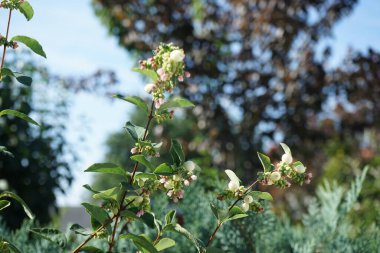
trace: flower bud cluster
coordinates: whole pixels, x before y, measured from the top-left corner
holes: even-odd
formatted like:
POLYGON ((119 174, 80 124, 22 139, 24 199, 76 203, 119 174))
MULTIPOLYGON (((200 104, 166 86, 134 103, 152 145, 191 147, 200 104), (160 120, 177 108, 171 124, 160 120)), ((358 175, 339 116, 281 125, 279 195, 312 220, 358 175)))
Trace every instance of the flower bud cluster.
POLYGON ((21 4, 25 2, 24 0, 2 0, 0 4, 0 8, 11 9, 11 10, 18 9, 21 4))
POLYGON ((176 85, 177 81, 182 82, 186 76, 186 78, 190 78, 190 73, 185 71, 185 65, 184 61, 185 55, 184 51, 171 43, 167 44, 162 44, 153 51, 154 56, 146 60, 142 60, 139 62, 141 70, 151 70, 155 72, 158 77, 158 81, 154 83, 148 83, 144 89, 147 93, 152 94, 156 109, 159 108, 164 102, 165 97, 164 92, 172 93, 176 85))
POLYGON ((177 202, 184 197, 184 191, 183 189, 185 186, 189 186, 193 181, 197 180, 197 176, 194 173, 196 168, 196 164, 195 163, 191 161, 186 161, 182 166, 178 168, 178 172, 174 175, 168 176, 160 176, 159 182, 160 182, 162 188, 167 192, 167 196, 173 200, 175 202, 177 202))
POLYGON ((141 153, 151 157, 159 157, 160 155, 158 151, 158 150, 161 145, 161 144, 152 143, 152 142, 148 140, 144 141, 141 140, 134 144, 136 145, 131 149, 131 154, 136 154, 141 153))
POLYGON ((290 187, 291 185, 291 181, 301 185, 305 182, 305 183, 309 184, 311 181, 312 173, 306 173, 306 167, 299 161, 293 162, 293 158, 290 152, 286 152, 282 157, 280 162, 276 164, 273 170, 269 172, 259 172, 259 179, 263 185, 275 185, 281 188, 290 187))
POLYGON ((134 197, 133 201, 133 205, 138 208, 139 211, 135 214, 139 217, 143 216, 145 212, 150 210, 150 197, 149 192, 145 191, 143 191, 142 194, 139 195, 134 197))
POLYGON ((155 111, 154 118, 157 122, 159 124, 167 120, 172 119, 173 119, 174 114, 174 110, 170 110, 172 111, 168 111, 157 113, 157 111, 155 111))

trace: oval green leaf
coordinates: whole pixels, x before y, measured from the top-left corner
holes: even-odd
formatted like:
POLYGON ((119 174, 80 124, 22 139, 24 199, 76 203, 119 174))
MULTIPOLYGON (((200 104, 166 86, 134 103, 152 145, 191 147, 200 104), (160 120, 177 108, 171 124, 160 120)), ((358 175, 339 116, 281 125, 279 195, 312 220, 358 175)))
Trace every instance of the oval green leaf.
POLYGON ((132 71, 140 73, 146 76, 154 82, 156 82, 160 79, 159 78, 156 72, 152 70, 148 69, 133 68, 132 71))
POLYGON ((112 96, 115 98, 117 98, 126 101, 135 105, 146 112, 147 115, 148 113, 148 107, 144 100, 139 97, 135 96, 129 96, 125 97, 121 95, 117 94, 116 94, 112 96))
POLYGON ((46 55, 42 47, 38 41, 34 39, 27 36, 19 35, 18 36, 14 36, 11 40, 12 41, 17 41, 22 43, 32 50, 32 51, 41 56, 45 58, 46 58, 46 55))
POLYGON ((115 174, 124 176, 126 175, 126 171, 122 168, 115 164, 111 163, 98 163, 91 165, 87 170, 86 168, 85 172, 94 172, 110 174, 115 174))
POLYGON ((0 117, 6 115, 11 115, 22 119, 30 123, 40 127, 40 125, 35 121, 31 118, 25 114, 14 110, 8 109, 7 109, 0 112, 0 117))
POLYGON ((194 105, 193 103, 186 99, 181 97, 176 96, 168 100, 168 101, 161 105, 159 109, 158 108, 158 113, 160 113, 170 108, 185 107, 193 107, 194 105))
POLYGON ((161 251, 171 247, 175 246, 175 241, 173 239, 167 238, 163 238, 155 245, 155 249, 156 247, 157 251, 161 251))
POLYGON ((160 175, 171 175, 175 172, 174 171, 170 166, 165 163, 163 163, 159 165, 154 171, 155 174, 160 175))
POLYGON ((28 1, 27 1, 23 2, 23 3, 19 5, 19 10, 25 17, 29 22, 33 17, 34 15, 34 11, 32 7, 28 1))

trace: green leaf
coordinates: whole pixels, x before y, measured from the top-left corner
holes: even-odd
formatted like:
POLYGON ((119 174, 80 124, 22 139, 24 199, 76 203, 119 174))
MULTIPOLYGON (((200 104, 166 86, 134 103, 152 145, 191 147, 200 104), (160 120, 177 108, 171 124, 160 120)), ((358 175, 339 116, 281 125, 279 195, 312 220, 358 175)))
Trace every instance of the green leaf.
POLYGON ((146 159, 144 155, 135 155, 130 157, 131 159, 140 163, 147 168, 152 171, 154 170, 154 166, 146 159))
POLYGON ((85 236, 91 235, 91 232, 84 228, 78 224, 73 224, 70 228, 70 230, 74 232, 75 234, 79 234, 85 236))
POLYGON ((138 140, 142 140, 144 136, 145 132, 145 128, 138 126, 135 125, 128 121, 125 127, 130 134, 133 139, 137 141, 138 140))
POLYGON ((30 123, 40 127, 40 125, 35 121, 31 118, 25 114, 14 110, 8 109, 0 111, 0 117, 6 115, 11 115, 22 119, 30 123))
POLYGON ((1 70, 1 74, 3 77, 5 76, 17 78, 15 79, 22 84, 23 84, 27 86, 31 86, 32 82, 33 81, 31 77, 26 76, 21 73, 17 72, 14 72, 8 68, 2 68, 1 70))
POLYGON ((10 207, 11 202, 6 200, 0 200, 0 210, 7 208, 9 205, 10 207))
POLYGON ((118 238, 125 239, 130 239, 137 245, 135 246, 140 246, 145 249, 149 251, 148 252, 152 253, 156 253, 158 252, 152 243, 146 239, 146 238, 142 236, 136 235, 129 233, 131 234, 124 235, 120 235, 120 237, 118 238))
POLYGON ((98 206, 93 205, 88 203, 82 203, 86 210, 90 215, 92 217, 98 221, 99 223, 104 224, 107 220, 111 219, 110 218, 108 214, 105 210, 98 206))
POLYGON ((93 195, 94 200, 95 199, 99 199, 113 201, 119 202, 121 192, 121 188, 119 187, 114 187, 100 192, 93 195))
POLYGON ((26 1, 24 2, 23 3, 19 5, 19 10, 25 17, 29 22, 33 17, 34 15, 34 11, 32 7, 29 2, 26 1))
POLYGON ((46 58, 46 55, 42 47, 37 40, 34 39, 26 36, 20 35, 16 36, 15 36, 10 40, 12 41, 16 41, 20 42, 24 44, 34 52, 39 55, 45 58, 46 58))
POLYGON ((163 163, 159 165, 154 171, 155 174, 160 175, 171 175, 175 172, 174 171, 170 166, 165 163, 163 163))
POLYGON ((111 163, 97 163, 90 166, 90 167, 85 170, 85 172, 97 172, 101 173, 114 174, 124 176, 126 175, 126 171, 122 168, 115 164, 111 163))
POLYGON ((267 200, 272 201, 273 199, 273 198, 270 193, 266 192, 257 191, 253 191, 249 193, 253 198, 267 200))
POLYGON ((185 156, 181 145, 177 140, 173 139, 171 141, 171 146, 169 151, 173 161, 176 165, 181 165, 185 160, 185 156))
POLYGON ((137 172, 135 176, 135 178, 136 180, 141 179, 148 179, 155 180, 157 179, 157 175, 152 173, 149 173, 137 172))
POLYGON ((173 239, 167 238, 163 238, 155 245, 155 249, 156 247, 157 251, 161 251, 168 248, 175 246, 175 241, 173 239))
POLYGON ((87 184, 86 184, 84 185, 83 186, 83 187, 90 191, 94 193, 99 193, 99 191, 97 191, 91 188, 91 186, 87 184))
POLYGON ((60 230, 49 228, 32 228, 34 229, 30 229, 30 231, 39 236, 56 244, 60 247, 63 248, 66 246, 67 242, 67 240, 64 234, 59 231, 60 230))
POLYGON ((212 203, 210 203, 210 206, 214 215, 217 219, 219 219, 219 215, 217 207, 212 203))
POLYGON ((93 253, 104 253, 104 251, 100 249, 93 246, 85 246, 81 248, 78 252, 93 253))
POLYGON ((165 220, 166 224, 170 224, 173 223, 173 222, 175 218, 176 210, 170 210, 165 216, 165 220))
POLYGON ((188 100, 177 96, 170 99, 166 102, 160 106, 160 107, 157 111, 158 113, 162 113, 165 110, 170 109, 168 108, 185 107, 193 107, 194 105, 193 103, 188 100))
POLYGON ((273 166, 269 157, 259 152, 257 153, 262 165, 264 169, 264 172, 268 172, 272 171, 273 166))
POLYGON ((23 208, 25 212, 30 219, 34 219, 34 215, 32 213, 30 209, 27 205, 24 200, 23 200, 17 195, 11 192, 5 191, 0 194, 0 199, 3 198, 11 198, 15 200, 22 205, 23 208))
POLYGON ((140 73, 146 76, 154 82, 156 83, 159 79, 159 77, 157 73, 155 71, 148 69, 133 68, 132 71, 140 73))
POLYGON ((248 216, 240 207, 236 206, 235 206, 230 209, 232 210, 229 210, 229 216, 228 218, 223 220, 222 222, 225 223, 223 222, 234 220, 243 218, 248 216))
POLYGON ((285 153, 291 155, 291 151, 289 147, 284 143, 280 143, 280 144, 283 149, 285 153))
POLYGON ((203 247, 202 242, 203 241, 201 241, 193 235, 187 230, 180 225, 178 224, 174 225, 176 226, 168 226, 171 232, 172 231, 178 233, 184 236, 191 241, 196 248, 198 252, 201 252, 203 247))
POLYGON ((149 212, 145 212, 140 218, 148 227, 152 228, 156 228, 158 232, 161 230, 160 224, 158 222, 155 217, 154 213, 149 212))
POLYGON ((122 95, 116 94, 112 96, 115 98, 117 98, 126 101, 135 105, 146 112, 147 115, 149 113, 147 104, 146 104, 144 100, 137 96, 131 96, 123 97, 122 95))

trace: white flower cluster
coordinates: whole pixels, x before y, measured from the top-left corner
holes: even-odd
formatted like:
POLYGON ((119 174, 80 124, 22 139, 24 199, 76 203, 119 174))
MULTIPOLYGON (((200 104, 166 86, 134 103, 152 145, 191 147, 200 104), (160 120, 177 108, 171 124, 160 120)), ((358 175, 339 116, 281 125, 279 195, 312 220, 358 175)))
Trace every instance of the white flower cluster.
POLYGON ((280 162, 276 164, 275 169, 271 172, 264 172, 265 179, 262 184, 270 185, 274 184, 281 187, 290 187, 291 183, 286 179, 291 179, 291 180, 301 184, 304 182, 306 183, 310 183, 312 177, 312 173, 305 174, 306 168, 302 163, 298 161, 294 162, 291 152, 289 148, 286 144, 282 143, 281 144, 285 152, 282 156, 280 162))
POLYGON ((171 43, 167 44, 161 44, 154 52, 154 56, 146 60, 140 61, 140 69, 146 69, 154 71, 158 77, 158 81, 154 83, 149 83, 145 85, 144 90, 148 93, 153 95, 153 99, 155 102, 155 107, 159 108, 164 102, 165 95, 164 94, 165 91, 172 93, 177 81, 182 82, 186 76, 186 78, 190 78, 190 73, 184 70, 185 68, 184 60, 185 58, 185 54, 183 50, 175 46, 171 43))
POLYGON ((167 196, 171 198, 174 202, 178 202, 179 200, 183 198, 184 194, 183 186, 189 186, 193 181, 197 180, 197 176, 194 173, 196 167, 195 163, 191 161, 186 161, 183 165, 185 172, 181 173, 181 175, 177 174, 172 176, 161 176, 159 180, 159 181, 167 191, 167 196))

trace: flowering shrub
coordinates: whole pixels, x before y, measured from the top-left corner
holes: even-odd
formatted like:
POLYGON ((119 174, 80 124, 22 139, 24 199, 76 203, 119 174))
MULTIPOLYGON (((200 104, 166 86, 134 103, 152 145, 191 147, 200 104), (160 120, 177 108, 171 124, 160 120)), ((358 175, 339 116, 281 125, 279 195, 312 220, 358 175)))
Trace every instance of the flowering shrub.
MULTIPOLYGON (((176 210, 170 210, 161 221, 153 212, 151 199, 156 194, 163 194, 175 204, 186 197, 186 188, 197 180, 200 169, 193 161, 187 160, 179 141, 172 139, 169 151, 172 161, 153 166, 153 160, 160 155, 162 143, 156 143, 149 139, 149 129, 154 122, 159 124, 166 120, 172 119, 174 115, 174 108, 184 108, 194 106, 190 101, 172 94, 178 83, 190 77, 190 73, 186 72, 185 59, 185 54, 182 49, 172 44, 162 44, 154 50, 151 58, 139 61, 140 67, 133 70, 147 76, 151 81, 143 88, 151 97, 151 102, 149 106, 141 97, 116 95, 114 97, 134 104, 144 112, 147 118, 145 127, 135 125, 131 122, 125 123, 125 128, 135 142, 134 146, 131 150, 131 159, 136 163, 130 171, 112 163, 96 163, 84 171, 120 175, 123 179, 112 188, 103 190, 94 189, 88 185, 84 186, 93 193, 93 198, 102 202, 101 206, 86 203, 82 204, 91 217, 92 230, 88 230, 75 223, 71 228, 74 233, 87 237, 71 252, 113 252, 117 241, 126 239, 130 240, 140 252, 158 252, 174 246, 175 242, 168 232, 176 232, 188 238, 194 245, 198 252, 207 252, 213 250, 210 246, 220 228, 226 222, 247 217, 249 212, 259 212, 263 211, 262 201, 272 200, 272 196, 266 192, 256 191, 252 188, 257 184, 274 185, 281 188, 291 186, 290 181, 299 184, 310 181, 311 176, 306 171, 306 167, 299 161, 294 162, 289 148, 285 144, 281 144, 285 152, 280 163, 273 165, 269 157, 263 154, 258 154, 264 169, 258 176, 257 180, 247 186, 242 185, 240 180, 232 170, 224 170, 230 180, 226 185, 226 189, 217 196, 214 203, 210 204, 212 212, 217 220, 217 226, 210 234, 208 241, 203 243, 182 226, 176 222, 176 210), (156 234, 154 238, 144 234, 134 234, 126 230, 127 226, 136 223, 142 223, 155 230, 156 234), (102 249, 87 245, 92 239, 107 240, 108 249, 102 249)), ((31 230, 36 234, 64 246, 67 240, 58 230, 47 228, 31 230)))
MULTIPOLYGON (((131 122, 125 123, 125 128, 135 142, 134 146, 131 150, 131 159, 136 163, 130 171, 112 163, 98 163, 87 168, 85 172, 91 172, 120 175, 123 179, 111 189, 97 190, 86 184, 84 187, 93 193, 93 198, 102 202, 100 206, 89 203, 81 203, 91 217, 92 230, 88 230, 77 224, 72 225, 70 229, 75 233, 87 237, 72 252, 102 252, 106 250, 86 245, 93 239, 106 240, 108 245, 107 252, 113 252, 117 240, 130 239, 140 252, 158 252, 174 246, 175 242, 168 232, 176 232, 188 238, 194 245, 198 252, 211 252, 210 246, 220 228, 228 221, 245 218, 250 211, 257 212, 263 211, 262 200, 272 200, 270 193, 252 190, 256 184, 274 185, 282 188, 291 186, 290 181, 299 184, 310 181, 311 174, 305 174, 306 168, 300 161, 294 162, 289 147, 282 143, 285 153, 278 164, 273 165, 269 157, 260 153, 258 155, 264 170, 259 173, 257 180, 247 186, 242 185, 239 179, 232 170, 224 170, 230 180, 226 185, 226 189, 217 196, 217 200, 225 202, 227 204, 211 203, 211 210, 217 220, 217 227, 211 232, 207 242, 202 242, 176 222, 176 210, 170 210, 161 221, 152 211, 152 204, 151 199, 154 194, 165 194, 174 204, 186 197, 186 188, 197 180, 200 169, 193 161, 187 160, 179 141, 172 140, 169 152, 173 161, 154 166, 151 160, 160 156, 160 149, 163 143, 156 143, 149 139, 149 129, 154 122, 159 124, 174 117, 174 108, 185 108, 194 106, 190 101, 172 94, 178 83, 191 76, 186 70, 184 50, 172 44, 162 44, 154 50, 151 58, 140 61, 140 67, 133 70, 147 76, 151 81, 143 88, 151 97, 151 102, 148 106, 143 99, 135 96, 129 96, 115 95, 114 97, 134 104, 145 113, 147 120, 145 127, 135 125, 131 122), (145 234, 139 235, 128 232, 125 228, 132 223, 143 223, 156 231, 156 237, 152 238, 145 234)), ((7 32, 5 37, 1 36, 0 41, 4 48, 1 69, 1 78, 15 78, 21 83, 30 85, 31 79, 20 74, 3 67, 6 48, 10 47, 14 49, 18 47, 17 42, 21 42, 40 55, 47 57, 38 42, 31 38, 24 36, 16 36, 8 41, 8 35, 12 11, 17 10, 21 11, 29 21, 33 15, 33 10, 28 2, 17 0, 5 0, 1 2, 1 7, 9 9, 9 17, 7 32)), ((68 239, 56 229, 48 228, 34 228, 32 232, 65 248, 68 239)), ((24 114, 10 110, 0 111, 0 116, 10 114, 24 119, 34 124, 39 124, 24 114)), ((0 246, 3 252, 12 251, 18 252, 16 247, 8 242, 2 240, 0 246)), ((2 193, 1 197, 13 197, 24 205, 26 212, 30 213, 24 202, 12 193, 2 193)), ((0 210, 8 206, 10 202, 6 200, 1 202, 0 210)))

